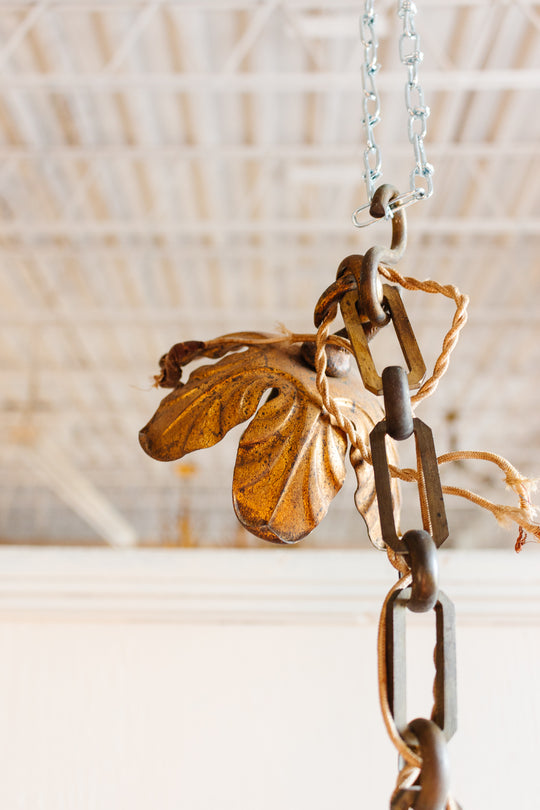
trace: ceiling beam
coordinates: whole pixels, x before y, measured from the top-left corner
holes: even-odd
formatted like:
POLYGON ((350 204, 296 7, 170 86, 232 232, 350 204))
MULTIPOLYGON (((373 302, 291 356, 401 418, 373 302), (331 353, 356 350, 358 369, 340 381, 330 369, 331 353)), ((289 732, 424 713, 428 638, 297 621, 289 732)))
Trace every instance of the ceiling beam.
MULTIPOLYGON (((103 72, 89 73, 22 73, 10 75, 1 90, 2 94, 17 89, 61 90, 82 88, 110 92, 126 89, 149 89, 163 91, 180 91, 198 94, 202 92, 261 93, 266 91, 294 93, 303 92, 354 91, 359 93, 361 89, 360 77, 357 72, 342 73, 328 72, 266 72, 225 74, 219 73, 137 73, 111 74, 103 72)), ((425 71, 422 75, 423 89, 453 91, 476 91, 515 89, 537 89, 540 84, 540 69, 517 69, 513 70, 475 70, 425 71)), ((387 92, 402 88, 404 81, 402 71, 388 71, 377 77, 378 90, 387 92)))
POLYGON ((23 20, 15 29, 11 36, 0 51, 0 71, 3 71, 7 62, 12 56, 33 26, 35 26, 39 18, 50 4, 50 0, 40 0, 28 8, 28 12, 23 20))
MULTIPOLYGON (((5 222, 0 225, 0 238, 13 237, 23 237, 29 239, 52 238, 72 236, 76 237, 133 236, 150 237, 162 235, 230 235, 259 235, 263 233, 302 235, 313 233, 322 234, 354 234, 353 225, 346 219, 337 221, 316 219, 250 220, 224 222, 218 223, 211 219, 188 222, 166 221, 153 222, 149 220, 116 220, 102 221, 82 219, 78 221, 21 221, 5 222)), ((540 228, 540 218, 449 218, 431 219, 427 217, 414 222, 415 233, 459 235, 459 234, 484 235, 507 233, 525 235, 538 235, 540 228)))
MULTIPOLYGON (((326 144, 209 144, 189 145, 185 144, 169 145, 162 144, 128 145, 94 145, 74 146, 70 145, 0 146, 0 160, 14 159, 41 160, 48 158, 67 160, 94 159, 147 160, 159 159, 190 160, 214 157, 249 161, 267 159, 286 161, 314 160, 319 161, 359 161, 363 150, 362 143, 326 144)), ((540 142, 492 142, 446 143, 429 142, 430 157, 447 158, 453 157, 490 159, 505 156, 520 158, 540 157, 540 142)), ((411 149, 410 144, 389 144, 385 145, 385 155, 389 157, 409 157, 411 149)))
POLYGON ((55 443, 43 435, 33 431, 12 434, 12 441, 16 442, 30 467, 56 495, 89 525, 110 545, 120 547, 133 547, 137 541, 137 534, 135 530, 116 508, 94 485, 64 454, 55 443))
MULTIPOLYGON (((254 0, 162 0, 161 5, 189 10, 217 11, 254 10, 254 0)), ((133 0, 77 0, 76 4, 71 0, 49 0, 48 5, 53 9, 68 10, 75 13, 82 11, 106 11, 124 9, 133 10, 133 0)), ((360 13, 357 0, 327 0, 315 3, 314 0, 287 0, 287 7, 298 10, 327 9, 341 11, 350 10, 360 13)), ((515 0, 423 0, 422 8, 482 7, 491 6, 507 6, 515 4, 515 0)), ((35 0, 1 0, 0 5, 0 10, 19 10, 35 5, 35 0)), ((531 6, 537 5, 537 0, 520 0, 520 5, 531 6)), ((394 4, 390 0, 386 0, 381 5, 387 8, 394 4)))

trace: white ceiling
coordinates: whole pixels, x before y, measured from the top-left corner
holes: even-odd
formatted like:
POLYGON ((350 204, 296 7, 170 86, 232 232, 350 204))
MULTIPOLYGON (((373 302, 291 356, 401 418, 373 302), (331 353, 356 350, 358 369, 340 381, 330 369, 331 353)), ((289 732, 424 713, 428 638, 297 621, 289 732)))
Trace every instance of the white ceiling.
MULTIPOLYGON (((279 321, 296 331, 310 331, 313 307, 344 256, 390 240, 385 222, 360 232, 351 225, 351 212, 365 201, 362 173, 360 2, 245 1, 0 0, 0 302, 0 359, 2 446, 0 461, 0 536, 4 542, 132 542, 158 544, 262 544, 237 528, 230 503, 230 482, 238 431, 224 443, 177 463, 163 464, 146 457, 138 446, 137 431, 148 421, 163 393, 150 388, 160 357, 173 343, 247 329, 272 330, 279 321)), ((456 284, 471 297, 469 322, 438 393, 417 411, 434 431, 437 449, 490 449, 507 456, 526 476, 540 472, 540 302, 540 5, 521 0, 418 0, 417 27, 425 57, 419 74, 431 112, 425 149, 435 169, 433 198, 409 209, 409 247, 398 268, 405 274, 456 284)), ((398 61, 399 23, 393 2, 377 2, 382 120, 375 133, 382 148, 384 179, 406 190, 413 160, 404 101, 405 70, 398 61)), ((512 545, 516 533, 501 530, 487 512, 447 499, 454 546, 512 545)), ((433 363, 453 310, 449 302, 416 293, 406 294, 408 311, 427 361, 433 363)), ((368 542, 352 501, 352 479, 306 546, 355 546, 368 542)), ((506 499, 502 477, 484 464, 443 471, 444 480, 474 487, 493 500, 506 499)))

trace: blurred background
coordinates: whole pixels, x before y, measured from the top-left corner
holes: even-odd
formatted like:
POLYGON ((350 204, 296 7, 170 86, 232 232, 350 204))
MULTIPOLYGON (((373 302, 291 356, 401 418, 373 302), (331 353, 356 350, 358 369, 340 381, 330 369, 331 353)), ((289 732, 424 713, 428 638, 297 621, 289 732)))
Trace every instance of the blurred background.
MULTIPOLYGON (((391 239, 386 222, 358 232, 351 224, 351 212, 364 202, 360 18, 362 3, 228 0, 165 1, 101 0, 0 0, 0 405, 0 538, 2 543, 175 546, 264 546, 238 526, 229 495, 239 429, 216 447, 165 465, 145 456, 136 437, 166 392, 151 388, 160 357, 176 342, 250 329, 274 331, 278 322, 295 331, 311 331, 313 307, 345 256, 391 239)), ((429 107, 427 158, 435 167, 433 198, 409 209, 409 247, 398 268, 403 274, 455 284, 471 297, 470 318, 439 391, 416 412, 434 431, 437 450, 488 449, 504 455, 528 477, 539 473, 540 252, 540 6, 527 0, 421 0, 416 24, 425 57, 419 75, 429 107)), ((383 179, 406 191, 414 163, 404 99, 406 71, 398 59, 400 24, 394 2, 377 2, 382 119, 375 132, 383 156, 383 179)), ((500 529, 491 515, 449 496, 450 548, 512 547, 517 531, 500 529)), ((368 548, 367 536, 353 504, 353 472, 323 522, 302 548, 368 548)), ((452 303, 440 297, 406 292, 404 300, 428 366, 433 364, 454 311, 452 303)), ((499 471, 480 462, 442 470, 443 481, 472 488, 496 502, 507 498, 499 471)), ((388 357, 381 335, 380 358, 388 357)))

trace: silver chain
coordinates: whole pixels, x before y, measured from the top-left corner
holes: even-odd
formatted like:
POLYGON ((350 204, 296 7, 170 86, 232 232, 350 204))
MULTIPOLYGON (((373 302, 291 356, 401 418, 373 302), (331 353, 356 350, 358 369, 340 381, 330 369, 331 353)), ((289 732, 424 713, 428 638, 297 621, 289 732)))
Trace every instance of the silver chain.
POLYGON ((364 60, 362 68, 363 102, 363 123, 366 146, 363 157, 364 163, 364 177, 369 201, 371 201, 375 188, 375 182, 381 175, 382 162, 380 148, 376 143, 373 130, 380 120, 380 101, 375 82, 375 77, 380 67, 377 60, 378 41, 375 30, 374 0, 366 0, 364 13, 361 18, 360 24, 361 40, 364 50, 364 60))
POLYGON ((429 107, 425 106, 423 90, 418 79, 418 67, 423 59, 423 54, 420 49, 420 40, 415 28, 415 15, 417 10, 412 0, 399 0, 398 14, 403 22, 403 28, 399 43, 399 53, 401 61, 407 68, 408 76, 405 88, 405 101, 409 116, 408 125, 408 138, 414 149, 415 165, 410 174, 410 191, 415 195, 415 199, 427 199, 433 194, 433 184, 432 180, 433 168, 427 161, 423 142, 427 131, 427 119, 430 113, 429 107))
MULTIPOLYGON (((402 32, 399 39, 399 54, 401 62, 407 69, 407 80, 405 86, 405 101, 408 114, 408 138, 413 148, 415 164, 410 174, 410 190, 400 195, 390 203, 386 217, 392 217, 393 209, 406 207, 421 199, 427 199, 433 194, 433 166, 427 162, 424 145, 427 128, 427 121, 430 111, 424 100, 424 93, 418 79, 418 67, 424 58, 420 48, 420 39, 415 27, 416 6, 412 0, 398 0, 398 15, 402 22, 402 32)), ((366 222, 359 222, 358 214, 370 206, 375 189, 375 182, 382 174, 382 160, 381 151, 375 140, 374 127, 380 122, 380 101, 375 79, 380 66, 377 62, 378 41, 375 28, 374 0, 365 0, 364 12, 360 22, 361 41, 364 51, 362 70, 363 102, 363 124, 366 146, 363 155, 364 173, 368 202, 353 213, 353 222, 358 228, 374 222, 371 218, 366 222)))

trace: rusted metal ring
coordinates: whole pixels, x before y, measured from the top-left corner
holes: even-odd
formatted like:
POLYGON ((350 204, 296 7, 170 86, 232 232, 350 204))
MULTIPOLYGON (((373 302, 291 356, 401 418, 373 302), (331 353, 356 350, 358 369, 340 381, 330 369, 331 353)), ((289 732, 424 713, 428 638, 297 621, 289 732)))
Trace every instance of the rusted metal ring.
POLYGON ((413 418, 407 374, 401 366, 388 366, 383 371, 381 376, 383 389, 386 429, 387 434, 394 439, 401 441, 410 437, 414 431, 413 418))
POLYGON ((437 602, 439 593, 438 576, 438 563, 435 543, 429 533, 423 530, 408 530, 401 539, 408 549, 408 555, 412 576, 411 594, 406 607, 413 612, 419 613, 431 611, 437 602))
POLYGON ((358 291, 358 298, 362 308, 362 315, 373 324, 382 325, 388 322, 388 315, 382 306, 383 298, 382 284, 378 271, 378 261, 374 264, 372 258, 366 263, 367 256, 374 250, 382 250, 382 248, 370 248, 364 256, 354 254, 347 257, 340 263, 337 273, 338 280, 342 275, 351 274, 355 278, 358 291))
POLYGON ((422 759, 422 767, 419 779, 419 790, 414 797, 411 807, 415 810, 444 810, 448 799, 449 787, 449 763, 446 740, 442 731, 433 721, 423 718, 418 718, 409 723, 407 731, 415 737, 418 742, 422 759))
POLYGON ((386 249, 376 246, 369 248, 364 257, 362 268, 362 272, 359 287, 360 295, 365 313, 371 322, 377 324, 381 325, 387 322, 388 316, 382 305, 382 286, 379 275, 378 268, 381 257, 381 251, 385 251, 386 249))
POLYGON ((316 305, 314 312, 314 325, 318 328, 330 310, 332 306, 337 305, 342 298, 349 292, 357 289, 357 284, 354 276, 350 273, 345 273, 338 277, 336 281, 325 290, 320 297, 316 305))
MULTIPOLYGON (((402 539, 398 537, 393 509, 391 481, 386 443, 386 420, 376 424, 369 435, 371 448, 375 487, 383 541, 394 551, 401 554, 407 553, 407 549, 402 539)), ((413 423, 417 453, 420 457, 425 485, 427 504, 433 539, 438 549, 447 538, 449 533, 432 432, 428 426, 418 418, 414 418, 413 423)))
MULTIPOLYGON (((455 636, 455 615, 454 606, 444 592, 439 591, 438 600, 434 608, 436 631, 436 639, 434 660, 435 674, 433 694, 434 702, 431 718, 443 732, 447 742, 453 737, 457 728, 456 665, 455 636)), ((388 601, 384 618, 386 633, 385 663, 386 671, 388 704, 399 735, 405 740, 406 731, 408 726, 406 674, 407 666, 406 635, 406 613, 411 595, 411 587, 393 592, 388 601)))

